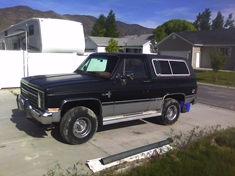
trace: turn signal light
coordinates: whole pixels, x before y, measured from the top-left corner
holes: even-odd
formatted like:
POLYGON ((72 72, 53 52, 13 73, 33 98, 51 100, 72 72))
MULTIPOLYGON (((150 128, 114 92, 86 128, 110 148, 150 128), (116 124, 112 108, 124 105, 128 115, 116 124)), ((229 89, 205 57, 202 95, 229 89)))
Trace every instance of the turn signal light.
POLYGON ((48 112, 58 112, 59 110, 59 108, 48 108, 48 112))

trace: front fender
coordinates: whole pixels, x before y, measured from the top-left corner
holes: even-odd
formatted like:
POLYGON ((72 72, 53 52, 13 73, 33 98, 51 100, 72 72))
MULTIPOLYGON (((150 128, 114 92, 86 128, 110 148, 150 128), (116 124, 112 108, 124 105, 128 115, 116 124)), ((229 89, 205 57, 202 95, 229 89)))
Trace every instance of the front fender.
POLYGON ((71 98, 69 99, 65 99, 61 104, 61 117, 63 117, 66 112, 72 108, 80 106, 83 106, 92 110, 96 115, 98 119, 98 120, 102 119, 102 104, 100 100, 96 98, 71 98))

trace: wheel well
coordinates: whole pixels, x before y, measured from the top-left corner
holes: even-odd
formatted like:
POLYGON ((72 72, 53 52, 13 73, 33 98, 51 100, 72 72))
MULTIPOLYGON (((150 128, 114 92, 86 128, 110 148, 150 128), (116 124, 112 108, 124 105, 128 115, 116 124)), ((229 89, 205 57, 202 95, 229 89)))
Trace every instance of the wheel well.
POLYGON ((185 99, 185 96, 182 94, 170 94, 172 95, 167 95, 163 98, 165 99, 172 98, 178 101, 179 103, 179 104, 183 101, 184 103, 185 99))
POLYGON ((100 118, 102 113, 100 112, 102 111, 100 102, 96 100, 83 100, 81 101, 73 101, 65 103, 62 107, 61 113, 61 117, 63 117, 66 112, 71 109, 78 106, 83 106, 88 108, 92 110, 96 115, 98 119, 99 125, 102 119, 100 118))

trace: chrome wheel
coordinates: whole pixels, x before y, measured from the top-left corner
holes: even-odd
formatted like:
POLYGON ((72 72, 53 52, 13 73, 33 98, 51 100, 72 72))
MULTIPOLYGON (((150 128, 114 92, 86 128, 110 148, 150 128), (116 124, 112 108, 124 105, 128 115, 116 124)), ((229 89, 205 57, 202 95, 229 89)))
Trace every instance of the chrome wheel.
POLYGON ((90 132, 92 127, 91 122, 87 117, 82 117, 78 118, 75 122, 73 126, 73 132, 74 136, 76 136, 78 138, 83 138, 87 136, 90 132))
POLYGON ((174 105, 172 105, 168 107, 166 114, 166 118, 171 121, 175 119, 177 116, 178 111, 176 106, 174 105))

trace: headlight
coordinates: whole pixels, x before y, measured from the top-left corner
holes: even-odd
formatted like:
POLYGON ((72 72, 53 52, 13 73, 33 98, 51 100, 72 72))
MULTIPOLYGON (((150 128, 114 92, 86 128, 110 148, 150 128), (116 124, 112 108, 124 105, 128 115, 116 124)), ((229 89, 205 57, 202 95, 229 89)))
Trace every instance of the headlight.
POLYGON ((42 109, 45 109, 44 98, 44 93, 42 92, 38 92, 38 107, 42 109))

